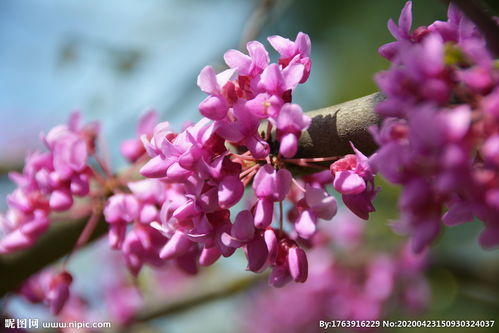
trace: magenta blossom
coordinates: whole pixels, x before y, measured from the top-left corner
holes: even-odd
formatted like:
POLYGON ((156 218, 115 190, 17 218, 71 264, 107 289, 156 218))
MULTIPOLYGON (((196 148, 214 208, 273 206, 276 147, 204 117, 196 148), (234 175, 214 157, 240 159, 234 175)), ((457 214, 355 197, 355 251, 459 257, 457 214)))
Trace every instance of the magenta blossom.
POLYGON ((311 42, 309 36, 301 32, 299 32, 294 42, 277 35, 268 37, 268 40, 274 49, 280 53, 279 63, 284 67, 292 63, 301 63, 304 67, 304 71, 299 83, 303 83, 309 78, 311 66, 311 61, 310 57, 311 53, 311 42))
POLYGON ((31 302, 34 303, 45 303, 49 308, 52 314, 57 315, 60 313, 64 306, 70 295, 70 286, 73 280, 72 276, 69 272, 65 271, 55 274, 49 271, 42 271, 25 281, 20 290, 21 295, 31 302))
POLYGON ((110 246, 115 249, 121 249, 124 255, 126 264, 132 273, 137 275, 145 263, 155 266, 160 266, 164 263, 160 258, 160 250, 164 245, 167 239, 150 226, 151 223, 159 220, 160 209, 165 199, 165 194, 169 192, 167 185, 155 179, 148 179, 129 183, 127 184, 132 194, 116 194, 110 197, 104 210, 104 215, 109 225, 109 232, 108 234, 110 246), (132 225, 131 229, 127 226, 132 225))
POLYGON ((4 215, 0 216, 0 227, 5 235, 0 240, 0 253, 7 253, 33 245, 37 239, 48 227, 50 222, 49 217, 51 212, 65 212, 73 206, 75 196, 88 196, 90 191, 90 182, 94 174, 88 163, 89 157, 95 153, 94 141, 98 133, 97 123, 80 126, 80 117, 78 113, 73 113, 67 125, 60 125, 55 127, 42 139, 48 150, 47 152, 34 152, 27 155, 24 168, 22 173, 13 172, 8 175, 16 183, 17 187, 6 199, 10 210, 4 215))
POLYGON ((358 216, 367 220, 370 213, 376 211, 372 203, 378 190, 374 186, 374 173, 368 158, 352 145, 355 155, 347 155, 341 159, 333 163, 330 168, 334 176, 333 187, 340 193, 346 206, 354 213, 358 216))
POLYGON ((273 122, 277 129, 277 137, 280 143, 280 152, 284 157, 289 158, 293 157, 296 154, 298 146, 298 140, 302 131, 308 129, 311 121, 309 117, 305 116, 299 105, 286 103, 282 108, 277 119, 273 122))
POLYGON ((130 162, 136 162, 139 158, 145 154, 145 149, 140 139, 144 134, 146 137, 152 135, 154 127, 158 121, 158 116, 155 110, 148 110, 140 119, 137 128, 137 138, 129 139, 123 142, 120 147, 120 150, 123 156, 130 162))
POLYGON ((499 185, 498 166, 495 162, 496 138, 499 132, 499 119, 496 112, 499 71, 493 65, 493 59, 480 32, 452 3, 449 8, 447 21, 437 21, 427 27, 421 27, 410 33, 411 2, 407 2, 402 12, 398 27, 390 21, 389 28, 398 41, 382 47, 379 52, 393 62, 390 69, 377 74, 375 79, 387 99, 377 105, 376 110, 384 119, 382 125, 373 131, 380 147, 372 161, 382 175, 390 181, 404 186, 400 200, 401 218, 396 228, 412 235, 412 248, 416 251, 421 251, 437 238, 443 224, 452 225, 472 221, 475 217, 485 222, 485 228, 480 237, 482 247, 490 248, 499 244, 497 189, 499 185))

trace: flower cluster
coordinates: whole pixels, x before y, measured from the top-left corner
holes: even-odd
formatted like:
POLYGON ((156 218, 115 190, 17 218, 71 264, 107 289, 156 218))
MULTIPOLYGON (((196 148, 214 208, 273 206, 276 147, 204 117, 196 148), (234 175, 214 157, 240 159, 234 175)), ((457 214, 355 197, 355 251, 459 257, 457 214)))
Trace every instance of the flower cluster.
MULTIPOLYGON (((128 268, 136 277, 145 263, 158 267, 164 264, 159 256, 159 252, 166 242, 166 238, 151 227, 151 223, 159 220, 160 210, 167 196, 171 196, 171 185, 156 179, 146 179, 134 181, 128 181, 127 177, 120 177, 121 183, 126 182, 122 189, 115 189, 113 195, 108 198, 103 212, 106 221, 109 225, 108 240, 111 248, 122 251, 128 268)), ((150 140, 157 122, 158 114, 152 110, 147 112, 140 118, 137 129, 138 137, 124 141, 121 146, 121 153, 130 163, 140 164, 140 160, 146 156, 146 151, 140 137, 150 140)))
MULTIPOLYGON (((269 56, 263 45, 255 41, 247 44, 249 55, 231 49, 223 56, 229 68, 218 74, 209 66, 202 69, 198 77, 198 87, 209 96, 199 104, 199 111, 204 117, 196 123, 188 123, 177 133, 168 122, 159 122, 155 111, 148 111, 139 121, 136 138, 126 140, 121 146, 121 153, 131 164, 126 171, 114 174, 96 153, 95 140, 98 130, 95 124, 80 127, 78 113, 72 116, 69 124, 55 128, 42 138, 49 152, 29 154, 23 174, 10 175, 19 187, 7 198, 11 209, 0 221, 6 235, 0 241, 0 252, 10 252, 33 245, 37 238, 49 225, 50 213, 68 210, 73 204, 73 196, 88 196, 86 214, 90 209, 91 215, 72 252, 87 242, 103 214, 108 227, 108 241, 111 248, 121 251, 129 271, 136 277, 146 263, 157 268, 171 262, 188 274, 196 274, 199 266, 210 266, 222 257, 229 257, 240 248, 246 253, 249 271, 260 272, 270 268, 269 284, 279 288, 292 281, 304 283, 308 276, 308 259, 304 249, 313 247, 319 220, 331 220, 337 213, 337 201, 328 191, 336 189, 349 209, 365 220, 374 209, 372 202, 378 190, 374 186, 374 171, 368 158, 351 145, 355 154, 334 157, 296 158, 299 137, 311 122, 299 105, 292 103, 293 90, 309 78, 311 66, 310 54, 311 46, 309 36, 300 32, 294 41, 277 36, 268 37, 269 42, 280 55, 278 63, 270 63, 269 56), (291 173, 290 166, 315 168, 321 171, 299 177, 291 173), (137 168, 145 179, 135 179, 137 168), (90 156, 101 171, 90 165, 90 156), (323 163, 336 161, 328 167, 323 163), (94 185, 90 194, 90 179, 94 185), (243 201, 246 187, 248 194, 243 201)), ((69 295, 70 275, 66 270, 67 258, 61 274, 52 274, 49 283, 41 274, 26 283, 22 293, 38 288, 37 300, 49 304, 53 313, 59 313, 69 298, 78 309, 82 303, 69 295)), ((111 306, 120 322, 126 323, 140 301, 136 296, 137 303, 130 307, 111 306)), ((134 290, 128 290, 126 284, 115 289, 138 296, 134 290)))
POLYGON ((415 255, 406 244, 390 254, 375 250, 364 252, 366 247, 362 245, 363 237, 363 222, 351 215, 340 214, 321 234, 314 238, 315 248, 309 252, 311 259, 309 281, 303 285, 291 285, 286 287, 286 292, 281 292, 261 286, 253 292, 242 315, 243 331, 276 332, 307 332, 321 320, 379 320, 389 314, 391 301, 398 300, 404 311, 418 312, 424 309, 429 299, 429 286, 422 273, 426 263, 426 253, 415 255), (329 245, 332 240, 337 245, 338 238, 344 241, 336 256, 332 255, 329 245), (342 253, 349 256, 343 261, 342 253), (252 320, 255 316, 259 316, 257 321, 252 320))
POLYGON ((392 62, 391 68, 376 75, 376 82, 388 99, 377 105, 376 111, 384 118, 381 127, 374 131, 380 148, 373 160, 382 175, 392 182, 404 186, 400 200, 401 220, 395 227, 412 235, 413 250, 420 251, 435 239, 441 228, 441 224, 452 225, 470 221, 476 217, 485 222, 485 228, 480 236, 481 246, 488 248, 499 244, 499 74, 496 61, 487 48, 485 41, 478 29, 451 3, 447 21, 437 21, 427 27, 423 26, 411 31, 411 2, 407 2, 396 25, 391 19, 388 23, 388 28, 397 41, 382 46, 379 50, 380 54, 392 62))
POLYGON ((35 151, 29 154, 26 159, 23 173, 12 172, 8 175, 16 183, 17 187, 7 198, 9 209, 5 215, 0 215, 0 227, 5 236, 0 240, 0 253, 8 253, 31 246, 48 227, 50 222, 49 216, 51 212, 64 212, 73 206, 74 196, 88 196, 90 189, 90 181, 94 174, 88 164, 88 158, 94 153, 95 147, 94 143, 98 132, 98 126, 94 122, 85 126, 80 126, 80 117, 78 113, 73 113, 67 125, 59 125, 54 128, 46 135, 41 138, 48 151, 44 152, 35 151))
POLYGON ((151 222, 159 220, 159 209, 164 201, 164 197, 167 192, 167 187, 164 183, 151 179, 128 182, 127 187, 132 193, 119 193, 115 194, 108 199, 104 212, 105 219, 109 224, 109 243, 111 248, 122 250, 127 266, 134 275, 138 274, 145 262, 154 266, 160 266, 164 263, 159 257, 159 251, 166 242, 166 238, 149 225, 151 222))
POLYGON ((270 146, 258 132, 260 121, 265 119, 277 129, 277 138, 280 144, 279 151, 284 157, 291 158, 297 153, 297 142, 302 130, 308 128, 310 121, 309 117, 304 116, 299 105, 291 103, 292 99, 292 92, 298 84, 306 81, 310 73, 311 64, 310 57, 311 44, 308 35, 299 32, 294 42, 279 36, 268 37, 269 42, 280 53, 279 64, 269 64, 269 56, 264 46, 256 41, 248 42, 247 47, 249 55, 244 54, 236 50, 230 50, 224 54, 224 59, 230 69, 216 75, 212 67, 208 66, 203 69, 198 77, 198 85, 202 91, 209 95, 199 106, 200 113, 207 118, 214 120, 217 133, 226 140, 246 147, 255 158, 265 158, 270 153, 270 146))
MULTIPOLYGON (((281 287, 290 281, 303 282, 307 279, 308 263, 302 246, 309 246, 310 240, 315 233, 318 219, 330 220, 336 213, 336 201, 325 189, 335 178, 337 183, 357 183, 337 187, 352 210, 364 218, 374 210, 371 203, 375 193, 372 172, 366 157, 357 151, 350 163, 337 162, 337 166, 297 181, 287 168, 288 164, 307 165, 308 161, 293 158, 297 151, 299 136, 310 124, 311 119, 304 115, 299 105, 292 103, 292 92, 297 85, 306 81, 310 73, 310 40, 306 34, 299 33, 295 41, 276 36, 269 37, 269 42, 280 54, 278 65, 269 63, 269 56, 263 45, 255 41, 247 44, 249 55, 231 49, 223 56, 229 68, 217 75, 210 65, 202 69, 198 77, 198 87, 209 96, 199 104, 199 111, 205 118, 194 124, 189 124, 179 133, 173 131, 167 122, 156 124, 151 131, 139 130, 146 151, 150 158, 139 172, 149 180, 164 183, 163 201, 158 220, 150 224, 169 239, 159 253, 160 259, 173 260, 187 272, 195 273, 198 265, 211 265, 221 257, 231 256, 237 248, 243 248, 248 260, 248 271, 260 272, 271 267, 270 284, 281 287), (242 209, 231 219, 231 209, 242 200, 245 186, 251 182, 253 192, 247 209, 242 209), (288 200, 292 203, 290 215, 290 231, 284 224, 283 201, 288 200), (277 214, 279 223, 273 226, 277 214)), ((106 216, 112 227, 124 230, 126 224, 139 215, 133 194, 117 194, 109 200, 106 216), (111 221, 109 215, 114 206, 124 208, 115 210, 118 223, 111 221)), ((136 160, 141 153, 138 149, 126 148, 126 152, 133 151, 130 160, 136 160)), ((127 141, 126 146, 134 147, 137 141, 127 141)))

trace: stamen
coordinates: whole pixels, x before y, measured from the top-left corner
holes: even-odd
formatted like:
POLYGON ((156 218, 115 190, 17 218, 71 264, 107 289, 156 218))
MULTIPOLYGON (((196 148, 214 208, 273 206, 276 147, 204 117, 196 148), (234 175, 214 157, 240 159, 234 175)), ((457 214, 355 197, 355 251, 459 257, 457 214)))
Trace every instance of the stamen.
POLYGON ((252 166, 242 172, 241 172, 239 177, 242 178, 243 178, 248 174, 254 170, 259 168, 261 166, 258 164, 256 164, 252 166))
POLYGON ((255 170, 257 169, 253 170, 247 175, 242 179, 242 181, 245 187, 246 186, 247 186, 250 181, 251 181, 252 177, 256 174, 257 170, 255 170))

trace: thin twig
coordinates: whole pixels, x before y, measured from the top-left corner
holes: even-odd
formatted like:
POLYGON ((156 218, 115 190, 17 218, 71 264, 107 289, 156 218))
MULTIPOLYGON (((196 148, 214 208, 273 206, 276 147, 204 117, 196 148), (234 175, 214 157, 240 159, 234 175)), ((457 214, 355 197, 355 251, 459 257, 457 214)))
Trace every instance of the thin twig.
POLYGON ((217 288, 205 291, 196 295, 173 302, 169 302, 164 304, 157 304, 144 307, 136 316, 135 321, 142 322, 179 313, 184 311, 216 300, 220 300, 234 295, 247 290, 265 278, 267 274, 257 274, 235 280, 231 282, 218 284, 217 288))
POLYGON ((99 221, 100 210, 94 209, 85 227, 79 237, 73 248, 66 258, 64 259, 62 267, 65 268, 70 260, 73 254, 80 248, 87 243, 90 237, 95 230, 99 221))
POLYGON ((286 160, 288 163, 303 167, 307 168, 311 168, 321 170, 327 170, 328 168, 324 166, 312 164, 304 162, 296 161, 292 161, 286 160))

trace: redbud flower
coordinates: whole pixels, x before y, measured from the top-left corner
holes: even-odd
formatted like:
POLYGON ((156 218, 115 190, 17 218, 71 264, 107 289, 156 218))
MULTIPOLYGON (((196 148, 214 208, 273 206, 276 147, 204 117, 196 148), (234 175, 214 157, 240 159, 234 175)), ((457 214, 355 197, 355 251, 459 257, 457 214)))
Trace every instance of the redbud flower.
POLYGON ((410 31, 411 11, 411 2, 407 2, 402 12, 398 28, 391 20, 388 27, 398 41, 382 47, 379 52, 393 62, 391 68, 376 75, 376 80, 387 99, 377 105, 376 110, 384 119, 380 129, 373 131, 381 149, 370 159, 384 177, 404 187, 399 203, 401 214, 400 223, 395 227, 412 235, 412 249, 420 252, 437 237, 443 224, 452 225, 471 221, 476 217, 485 222, 485 228, 480 237, 481 246, 488 248, 499 244, 499 229, 496 222, 499 214, 495 192, 498 186, 498 169, 495 160, 495 139, 498 134, 497 99, 498 71, 493 65, 493 57, 487 49, 483 37, 477 28, 452 3, 449 7, 447 21, 437 21, 429 26, 410 31))
MULTIPOLYGON (((274 203, 284 201, 291 191, 292 175, 278 159, 294 157, 301 132, 309 127, 310 121, 297 104, 291 104, 292 92, 298 84, 306 81, 310 71, 310 41, 307 35, 299 33, 295 42, 273 36, 271 43, 281 54, 279 64, 269 64, 269 56, 263 45, 258 42, 247 43, 248 55, 231 49, 223 56, 230 69, 218 74, 209 66, 203 68, 198 77, 198 87, 209 96, 199 105, 199 112, 206 117, 195 124, 189 124, 179 133, 172 131, 168 123, 160 123, 142 134, 141 139, 150 158, 139 172, 154 183, 139 185, 129 184, 132 194, 115 194, 108 201, 105 212, 110 228, 110 238, 115 247, 122 247, 129 267, 136 275, 144 260, 144 252, 148 253, 148 262, 155 264, 156 255, 162 260, 172 260, 183 270, 191 275, 197 272, 197 265, 211 265, 222 256, 230 256, 239 248, 243 248, 248 260, 248 270, 260 272, 271 266, 274 272, 281 272, 282 278, 278 284, 282 285, 292 280, 304 282, 307 276, 307 265, 305 253, 293 239, 282 230, 276 231, 271 226, 274 219, 274 203), (241 210, 231 222, 230 210, 242 200, 245 185, 251 181, 257 199, 248 210, 241 210), (269 141, 271 133, 261 134, 259 128, 263 119, 268 120, 268 131, 277 128, 277 139, 280 143, 280 154, 272 161, 269 141), (149 203, 145 195, 149 187, 164 184, 166 188, 161 198, 149 203), (151 252, 146 252, 150 229, 158 232, 165 241, 156 253, 157 246, 151 246, 151 252), (242 155, 235 154, 229 145, 241 151, 242 155), (133 229, 127 233, 126 224, 133 224, 133 229)), ((324 191, 318 189, 309 191, 307 200, 315 218, 330 219, 336 212, 336 201, 324 191)))
POLYGON ((302 131, 306 130, 309 126, 311 121, 310 118, 304 115, 299 105, 286 103, 282 108, 277 118, 274 123, 277 129, 277 137, 280 143, 280 152, 284 157, 291 158, 296 154, 298 146, 298 140, 302 131))
POLYGON ((128 161, 133 163, 138 160, 141 156, 145 154, 145 150, 143 145, 140 139, 143 135, 147 136, 151 136, 153 132, 154 127, 158 121, 158 116, 155 110, 150 110, 143 115, 139 120, 137 128, 137 138, 129 139, 123 142, 120 147, 120 150, 122 154, 128 161))
POLYGON ((304 83, 308 78, 310 74, 311 64, 310 53, 311 55, 311 42, 309 36, 301 32, 299 32, 294 42, 280 36, 272 36, 268 37, 268 41, 276 51, 280 53, 279 63, 284 67, 292 63, 300 63, 305 66, 302 78, 300 79, 300 83, 304 83))
POLYGON ((295 222, 294 227, 299 236, 305 239, 309 239, 315 234, 317 221, 319 219, 330 220, 336 215, 337 209, 337 204, 335 198, 327 194, 327 192, 321 188, 316 187, 306 184, 305 191, 304 200, 302 199, 299 203, 299 214, 295 222))
POLYGON ((74 196, 85 196, 89 194, 90 188, 89 184, 93 174, 88 164, 88 157, 95 152, 94 142, 98 132, 98 124, 89 124, 85 126, 80 126, 80 117, 78 113, 73 113, 67 125, 60 125, 53 128, 42 140, 47 148, 48 152, 34 152, 27 155, 24 168, 22 174, 14 172, 9 174, 10 178, 16 183, 17 187, 7 198, 9 209, 6 215, 0 218, 0 225, 5 234, 0 241, 0 253, 7 253, 31 246, 35 243, 37 239, 49 226, 49 216, 51 212, 60 212, 65 211, 72 207, 74 202, 74 196))
POLYGON ((237 50, 232 49, 228 51, 224 54, 224 59, 228 66, 236 70, 240 75, 254 77, 257 75, 262 73, 264 69, 268 66, 269 62, 269 57, 268 53, 265 48, 260 42, 256 41, 252 41, 247 43, 247 49, 250 55, 246 55, 241 52, 237 50))
POLYGON ((69 288, 71 284, 73 279, 70 273, 65 271, 53 276, 50 282, 46 297, 46 301, 49 307, 51 312, 56 315, 60 312, 67 300, 69 296, 69 288))
POLYGON ((342 194, 343 201, 348 208, 358 216, 367 220, 370 212, 376 211, 372 203, 377 192, 374 186, 374 174, 368 158, 352 145, 355 155, 350 154, 331 164, 330 169, 334 176, 333 187, 342 194))

